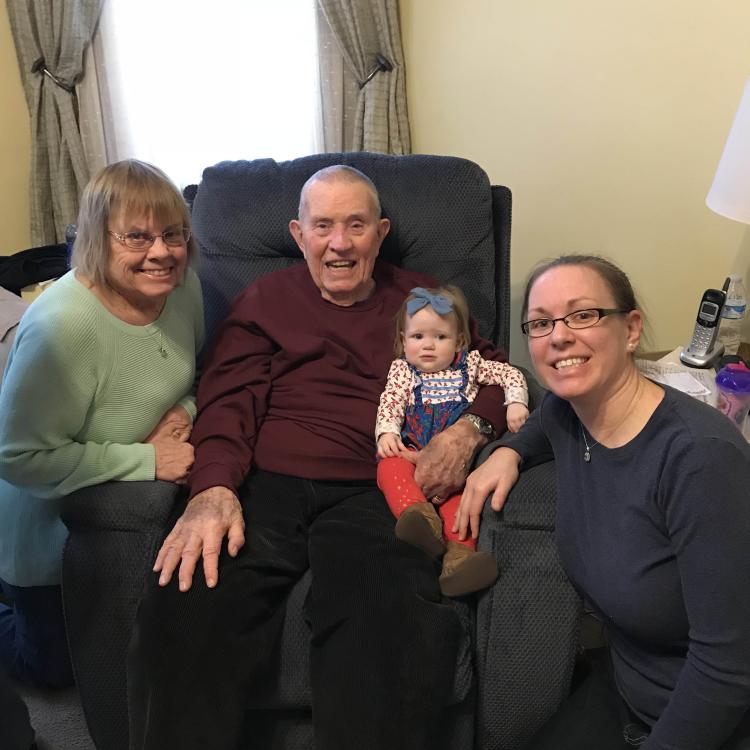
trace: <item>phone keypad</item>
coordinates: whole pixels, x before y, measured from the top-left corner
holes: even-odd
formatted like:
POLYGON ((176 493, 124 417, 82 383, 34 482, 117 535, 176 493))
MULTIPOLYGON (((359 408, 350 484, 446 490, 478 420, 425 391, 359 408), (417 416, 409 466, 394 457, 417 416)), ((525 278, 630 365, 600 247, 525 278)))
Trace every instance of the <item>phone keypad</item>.
POLYGON ((710 343, 713 331, 713 329, 697 325, 689 349, 692 351, 697 351, 702 353, 706 352, 710 343))

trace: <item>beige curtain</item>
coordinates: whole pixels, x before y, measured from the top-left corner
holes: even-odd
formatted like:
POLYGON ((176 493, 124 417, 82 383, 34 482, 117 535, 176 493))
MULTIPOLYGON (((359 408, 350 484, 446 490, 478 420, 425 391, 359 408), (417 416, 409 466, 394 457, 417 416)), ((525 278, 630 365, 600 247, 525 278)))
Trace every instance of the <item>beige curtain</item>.
POLYGON ((406 103, 404 62, 401 41, 397 0, 318 0, 322 18, 318 28, 321 41, 321 96, 324 121, 324 146, 326 151, 349 150, 401 154, 409 153, 411 149, 406 103), (369 82, 363 83, 376 66, 376 54, 382 54, 394 66, 391 71, 377 72, 369 82), (331 44, 325 39, 329 32, 332 36, 344 61, 337 66, 331 44))
POLYGON ((10 22, 30 114, 32 143, 31 188, 31 235, 34 246, 64 241, 65 226, 76 221, 80 193, 88 180, 89 174, 79 131, 76 86, 83 76, 84 53, 90 41, 100 12, 101 0, 6 0, 10 22))

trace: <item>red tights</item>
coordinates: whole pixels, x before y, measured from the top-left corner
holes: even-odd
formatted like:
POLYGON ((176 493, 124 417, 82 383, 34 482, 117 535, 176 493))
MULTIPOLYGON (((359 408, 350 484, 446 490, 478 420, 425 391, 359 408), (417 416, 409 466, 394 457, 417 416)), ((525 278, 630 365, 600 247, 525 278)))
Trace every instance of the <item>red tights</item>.
MULTIPOLYGON (((426 497, 414 480, 415 465, 405 459, 400 457, 389 457, 379 461, 377 471, 377 480, 378 486, 383 493, 390 508, 395 517, 399 518, 406 508, 417 503, 427 502, 426 497)), ((452 531, 461 498, 461 491, 439 504, 434 503, 437 510, 443 522, 443 535, 446 540, 458 542, 472 549, 476 549, 476 541, 470 538, 459 540, 458 535, 452 531)))

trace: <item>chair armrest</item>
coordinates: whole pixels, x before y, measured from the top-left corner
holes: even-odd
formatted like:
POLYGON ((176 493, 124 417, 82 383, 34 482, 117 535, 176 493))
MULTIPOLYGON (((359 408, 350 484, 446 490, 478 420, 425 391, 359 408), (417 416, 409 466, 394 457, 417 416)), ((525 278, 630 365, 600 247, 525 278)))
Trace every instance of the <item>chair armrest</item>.
POLYGON ((69 530, 92 530, 151 531, 163 529, 171 513, 180 488, 172 483, 159 480, 153 481, 121 482, 108 482, 79 490, 65 497, 62 502, 61 517, 69 530))
POLYGON ((495 585, 479 598, 477 613, 477 667, 479 688, 477 727, 478 746, 485 750, 520 750, 568 693, 576 653, 581 603, 560 567, 554 540, 556 482, 554 462, 547 462, 522 472, 502 511, 496 514, 487 502, 483 514, 478 548, 492 553, 498 561, 500 576, 495 585))
POLYGON ((62 580, 64 613, 73 667, 89 731, 96 746, 110 750, 128 750, 128 723, 126 689, 126 656, 138 606, 159 545, 179 493, 178 485, 162 481, 140 482, 109 482, 80 490, 64 498, 61 515, 69 531, 63 555, 62 580))

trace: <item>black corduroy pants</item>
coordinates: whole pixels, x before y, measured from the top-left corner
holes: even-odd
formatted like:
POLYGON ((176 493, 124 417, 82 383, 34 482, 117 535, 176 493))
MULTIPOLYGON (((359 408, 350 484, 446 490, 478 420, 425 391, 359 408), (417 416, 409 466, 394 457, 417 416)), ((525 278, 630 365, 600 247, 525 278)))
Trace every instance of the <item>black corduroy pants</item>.
POLYGON ((131 748, 157 750, 169 747, 232 750, 239 749, 250 688, 256 694, 259 679, 271 685, 287 595, 309 566, 312 572, 312 585, 306 608, 311 627, 311 681, 315 738, 317 750, 387 750, 427 748, 434 744, 440 712, 450 696, 461 628, 453 607, 441 602, 434 563, 426 556, 395 539, 393 517, 374 483, 321 482, 257 471, 252 474, 240 492, 246 526, 246 543, 235 559, 222 552, 217 588, 207 589, 200 569, 189 592, 180 593, 176 581, 160 590, 155 579, 140 608, 129 659, 131 748))

